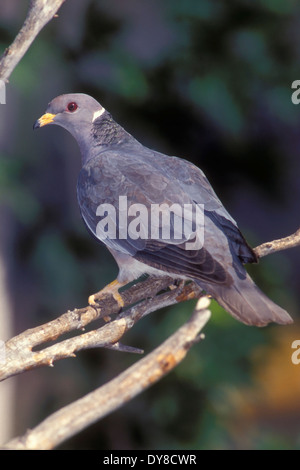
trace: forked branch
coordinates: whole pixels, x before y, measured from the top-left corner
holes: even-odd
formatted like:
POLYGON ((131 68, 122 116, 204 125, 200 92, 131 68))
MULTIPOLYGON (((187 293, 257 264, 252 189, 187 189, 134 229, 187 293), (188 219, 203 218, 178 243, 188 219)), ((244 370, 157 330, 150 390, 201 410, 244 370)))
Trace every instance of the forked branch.
POLYGON ((210 312, 207 308, 210 302, 206 297, 202 297, 198 302, 192 317, 160 346, 111 381, 80 399, 54 413, 33 429, 27 432, 24 436, 14 439, 5 445, 2 449, 35 449, 51 449, 80 431, 89 425, 102 418, 111 412, 120 407, 147 388, 155 383, 168 373, 182 361, 193 344, 201 339, 200 332, 210 318, 210 312))
MULTIPOLYGON (((6 359, 0 368, 0 380, 33 368, 44 365, 52 366, 55 360, 74 356, 78 350, 94 347, 103 347, 136 352, 141 352, 125 346, 119 342, 124 333, 140 319, 149 313, 166 306, 200 296, 200 288, 193 283, 186 285, 175 283, 171 278, 150 279, 134 286, 122 293, 126 309, 120 313, 117 304, 112 297, 107 297, 95 308, 90 306, 67 312, 49 323, 27 330, 6 343, 6 359), (67 332, 82 330, 92 321, 110 315, 117 315, 114 320, 97 329, 37 350, 35 349, 50 341, 54 341, 67 332)), ((185 356, 190 347, 199 339, 199 333, 210 317, 210 313, 207 309, 209 302, 207 297, 202 297, 198 302, 192 318, 158 348, 107 384, 55 413, 46 419, 38 426, 21 437, 13 439, 2 448, 9 449, 51 449, 87 426, 121 406, 142 391, 157 381, 177 365, 185 356)), ((0 60, 0 80, 6 82, 16 66, 43 27, 54 17, 64 0, 31 0, 28 14, 23 26, 12 44, 5 51, 0 60)), ((261 245, 254 250, 259 258, 275 252, 300 245, 300 228, 296 233, 288 237, 261 245)))
MULTIPOLYGON (((209 301, 208 297, 200 297, 191 318, 159 347, 108 383, 69 405, 52 414, 35 428, 29 431, 23 436, 15 438, 2 447, 4 449, 52 449, 88 426, 120 407, 160 379, 181 362, 192 345, 202 337, 199 333, 210 318, 209 301)), ((154 279, 136 285, 122 294, 126 305, 133 301, 136 295, 145 299, 137 305, 118 315, 115 320, 96 330, 59 343, 36 353, 32 352, 28 342, 35 345, 54 338, 56 334, 80 328, 97 318, 116 312, 117 304, 110 298, 104 299, 102 307, 98 309, 90 307, 66 313, 54 321, 23 333, 8 343, 12 351, 17 354, 14 360, 18 362, 18 347, 27 348, 26 368, 44 364, 52 365, 54 360, 70 355, 74 355, 74 351, 84 348, 99 346, 120 348, 119 338, 143 316, 164 306, 198 296, 197 286, 192 283, 185 285, 174 285, 172 289, 159 295, 154 295, 171 284, 171 279, 154 279)), ((259 257, 300 245, 300 229, 291 236, 258 246, 255 250, 259 257)), ((20 361, 23 354, 19 354, 20 361)))

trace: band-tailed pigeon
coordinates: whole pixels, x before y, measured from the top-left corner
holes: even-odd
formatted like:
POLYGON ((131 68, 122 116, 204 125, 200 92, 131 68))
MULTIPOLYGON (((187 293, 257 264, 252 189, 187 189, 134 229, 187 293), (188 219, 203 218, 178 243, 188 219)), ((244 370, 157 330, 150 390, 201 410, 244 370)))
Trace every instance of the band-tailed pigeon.
MULTIPOLYGON (((243 264, 257 262, 257 258, 238 228, 236 223, 223 206, 202 171, 190 162, 180 158, 167 156, 145 147, 115 122, 110 114, 93 98, 84 94, 67 94, 56 97, 49 103, 46 113, 36 121, 34 128, 50 124, 60 125, 70 132, 78 142, 82 158, 82 168, 79 174, 77 189, 79 205, 83 219, 90 232, 110 250, 119 267, 118 279, 105 288, 118 298, 119 287, 145 274, 172 277, 178 279, 193 280, 231 314, 245 324, 262 326, 272 322, 287 324, 293 322, 288 313, 273 302, 258 288, 246 272, 243 264), (151 231, 148 223, 154 207, 160 210, 151 222, 151 231), (202 206, 202 217, 196 218, 190 215, 202 206), (182 213, 185 226, 178 224, 182 213), (179 210, 188 207, 187 213, 179 210), (174 204, 175 210, 167 210, 174 204), (169 219, 164 216, 169 213, 169 219)), ((93 304, 92 295, 89 300, 93 304)))

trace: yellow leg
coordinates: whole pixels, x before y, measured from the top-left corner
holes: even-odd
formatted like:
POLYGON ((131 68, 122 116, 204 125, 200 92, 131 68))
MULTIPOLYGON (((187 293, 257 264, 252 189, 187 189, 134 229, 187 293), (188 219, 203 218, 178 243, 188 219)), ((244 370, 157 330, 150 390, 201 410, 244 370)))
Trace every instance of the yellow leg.
POLYGON ((97 304, 100 300, 108 295, 111 295, 117 302, 121 309, 124 305, 124 302, 121 295, 118 291, 120 287, 121 287, 128 283, 121 283, 116 279, 106 286, 100 291, 95 294, 89 296, 88 303, 93 306, 97 306, 97 304))

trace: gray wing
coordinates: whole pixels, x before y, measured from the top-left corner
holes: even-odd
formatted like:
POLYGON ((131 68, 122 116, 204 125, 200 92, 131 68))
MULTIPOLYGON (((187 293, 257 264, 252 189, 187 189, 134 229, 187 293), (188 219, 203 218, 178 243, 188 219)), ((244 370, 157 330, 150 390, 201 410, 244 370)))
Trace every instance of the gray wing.
MULTIPOLYGON (((78 198, 82 216, 87 226, 94 236, 110 248, 119 252, 127 254, 144 263, 162 270, 224 285, 229 285, 232 281, 231 277, 223 266, 232 262, 232 255, 228 247, 231 243, 233 252, 235 244, 243 246, 244 240, 236 226, 222 215, 218 214, 217 210, 222 209, 222 205, 215 195, 203 173, 195 171, 196 167, 183 164, 184 174, 177 170, 171 163, 179 160, 163 156, 158 160, 157 153, 152 153, 152 160, 142 158, 131 153, 108 151, 87 163, 81 170, 78 181, 78 198), (154 241, 149 235, 145 238, 134 239, 128 236, 123 239, 108 237, 99 226, 99 218, 97 214, 97 208, 102 204, 108 204, 119 209, 119 196, 126 196, 128 205, 140 203, 149 208, 150 204, 186 204, 201 203, 208 204, 211 210, 206 212, 205 226, 207 242, 199 250, 186 250, 184 244, 188 239, 188 235, 175 240, 171 233, 170 239, 158 237, 154 241), (232 231, 231 237, 233 242, 229 242, 223 228, 226 224, 228 233, 232 231), (197 200, 191 199, 191 194, 197 196, 197 200), (201 185, 202 181, 204 185, 204 191, 201 185), (165 160, 170 159, 166 165, 165 160)), ((115 220, 110 221, 119 229, 124 222, 117 209, 115 220)))
POLYGON ((257 257, 246 241, 239 229, 236 222, 227 211, 213 189, 203 171, 190 162, 176 157, 168 157, 162 154, 157 154, 162 161, 165 168, 169 175, 173 178, 177 178, 179 184, 182 189, 194 202, 204 204, 206 216, 210 218, 216 226, 223 230, 229 240, 231 250, 236 254, 242 263, 253 263, 257 262, 257 257))

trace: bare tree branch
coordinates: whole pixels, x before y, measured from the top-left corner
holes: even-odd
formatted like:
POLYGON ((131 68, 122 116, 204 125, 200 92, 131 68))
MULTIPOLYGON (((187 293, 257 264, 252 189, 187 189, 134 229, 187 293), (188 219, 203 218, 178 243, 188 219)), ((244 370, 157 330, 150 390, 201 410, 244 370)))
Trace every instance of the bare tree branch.
POLYGON ((181 284, 166 292, 156 295, 160 291, 171 285, 175 281, 169 278, 159 279, 150 279, 135 285, 122 293, 125 308, 140 301, 138 304, 122 312, 112 321, 97 329, 60 342, 40 350, 32 350, 38 346, 47 342, 55 340, 65 333, 84 328, 89 323, 95 319, 118 313, 120 308, 112 296, 106 296, 96 309, 90 306, 68 312, 48 323, 26 331, 6 342, 6 362, 0 366, 0 381, 11 376, 36 367, 45 365, 52 366, 54 361, 68 357, 73 357, 78 350, 96 347, 112 348, 121 351, 138 352, 142 351, 120 345, 119 340, 135 323, 146 315, 159 309, 200 295, 201 289, 192 283, 185 285, 181 284))
MULTIPOLYGON (((68 357, 74 357, 76 352, 82 349, 97 347, 103 347, 123 351, 140 353, 141 351, 121 344, 120 339, 137 321, 146 315, 161 308, 193 298, 198 298, 201 294, 201 289, 194 283, 176 285, 173 278, 150 278, 131 287, 121 293, 124 304, 124 308, 120 314, 120 307, 112 296, 106 295, 96 307, 89 306, 67 312, 50 322, 28 330, 6 342, 6 362, 0 366, 0 380, 43 365, 52 366, 55 361, 68 357), (64 334, 84 330, 86 326, 96 319, 105 318, 111 315, 117 315, 115 319, 99 328, 59 342, 58 338, 64 334), (57 341, 54 345, 47 347, 40 347, 50 341, 57 341)), ((255 250, 258 256, 262 257, 274 252, 300 245, 300 229, 294 234, 282 239, 260 245, 255 250)))
MULTIPOLYGON (((155 279, 149 277, 147 280, 134 285, 121 293, 124 303, 124 310, 119 314, 120 308, 112 296, 105 296, 96 308, 90 306, 68 312, 48 323, 26 331, 8 341, 6 345, 6 361, 0 369, 0 376, 2 380, 25 370, 44 365, 52 366, 55 360, 74 356, 77 350, 95 347, 102 347, 137 352, 141 351, 121 345, 119 341, 125 332, 146 315, 160 308, 200 296, 202 290, 192 282, 184 285, 183 280, 179 284, 170 278, 155 279), (116 318, 100 328, 57 343, 38 351, 32 349, 51 340, 55 340, 64 333, 84 328, 95 319, 106 317, 113 314, 117 314, 116 318)), ((52 448, 82 429, 119 407, 158 380, 182 360, 193 341, 186 331, 195 322, 200 329, 209 317, 206 311, 204 316, 198 311, 207 308, 207 297, 201 297, 191 320, 187 323, 162 345, 146 357, 107 384, 72 404, 60 410, 49 417, 34 429, 22 437, 14 439, 3 447, 13 449, 48 449, 52 448), (186 341, 181 343, 180 338, 186 341)), ((299 230, 291 236, 261 245, 255 249, 259 257, 299 245, 299 230)))
POLYGON ((210 312, 207 308, 210 302, 207 297, 202 297, 198 302, 191 319, 180 328, 160 346, 108 383, 58 411, 47 418, 35 428, 27 432, 24 436, 14 439, 5 445, 2 449, 51 449, 91 424, 123 405, 144 390, 162 378, 182 361, 193 344, 200 339, 199 333, 210 318, 210 312))
POLYGON ((273 253, 295 247, 300 245, 300 227, 295 233, 291 235, 284 238, 265 243, 259 246, 254 249, 255 252, 259 258, 273 253))
POLYGON ((62 4, 66 0, 31 0, 28 13, 24 23, 21 29, 13 42, 5 51, 0 60, 0 80, 7 81, 16 66, 22 58, 34 40, 41 30, 54 16, 62 4))

